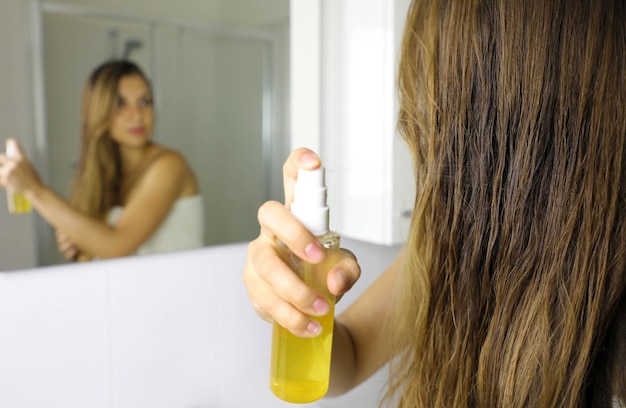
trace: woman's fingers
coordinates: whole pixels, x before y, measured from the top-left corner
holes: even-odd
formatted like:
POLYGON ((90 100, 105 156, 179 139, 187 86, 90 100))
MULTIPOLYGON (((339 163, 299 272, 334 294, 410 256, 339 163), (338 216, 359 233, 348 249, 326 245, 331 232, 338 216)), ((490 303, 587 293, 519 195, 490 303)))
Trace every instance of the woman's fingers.
POLYGON ((69 246, 62 249, 60 249, 61 254, 68 260, 75 260, 75 258, 78 252, 76 248, 73 246, 69 246))
MULTIPOLYGON (((247 261, 243 278, 251 303, 260 317, 270 322, 275 321, 297 336, 308 337, 320 334, 321 326, 311 317, 326 315, 330 310, 330 303, 315 290, 304 283, 291 267, 302 259, 311 263, 317 263, 326 255, 318 240, 296 220, 286 208, 279 203, 271 201, 262 205, 259 210, 259 222, 262 226, 260 236, 248 245, 247 261), (311 251, 311 245, 315 246, 317 250, 311 251)), ((353 254, 346 250, 341 250, 341 260, 329 270, 327 282, 329 290, 339 298, 352 287, 360 275, 360 268, 353 254)))
POLYGON ((297 336, 306 337, 318 334, 320 329, 318 323, 310 317, 328 312, 327 308, 320 307, 320 300, 327 302, 315 291, 306 285, 282 260, 278 255, 273 244, 265 236, 261 236, 248 245, 248 259, 244 272, 243 279, 251 301, 258 315, 269 322, 274 320, 297 336))
POLYGON ((318 293, 304 283, 297 274, 293 271, 285 260, 292 256, 313 263, 319 263, 325 255, 323 249, 315 237, 305 228, 278 202, 266 202, 259 210, 259 222, 261 226, 261 235, 257 240, 249 245, 248 257, 253 261, 255 272, 266 282, 271 286, 278 296, 305 313, 313 315, 324 314, 327 310, 320 302, 327 303, 318 293))
POLYGON ((19 193, 24 193, 29 190, 34 188, 41 183, 39 178, 36 172, 29 162, 20 144, 16 141, 12 139, 8 139, 6 143, 7 149, 13 149, 12 155, 0 154, 0 183, 4 187, 19 193))
POLYGON ((9 188, 9 177, 16 165, 15 161, 7 157, 5 153, 0 153, 0 183, 4 188, 9 188))
POLYGON ((327 279, 327 285, 330 292, 336 296, 337 303, 345 293, 350 290, 355 283, 360 278, 361 270, 355 255, 350 251, 344 248, 341 248, 341 260, 329 271, 327 279))
MULTIPOLYGON (((321 325, 311 316, 321 316, 330 312, 330 303, 315 290, 304 283, 293 269, 298 270, 297 264, 302 260, 314 264, 320 263, 326 256, 326 252, 316 237, 303 226, 289 211, 299 168, 311 170, 318 168, 321 164, 319 156, 309 149, 301 148, 293 151, 283 166, 283 172, 285 195, 285 205, 272 200, 259 207, 258 218, 261 229, 259 237, 248 245, 248 253, 243 278, 251 303, 260 317, 270 322, 275 321, 297 336, 306 337, 318 335, 321 331, 321 325)), ((327 282, 329 291, 340 298, 360 276, 360 268, 354 256, 348 251, 342 251, 341 259, 329 272, 327 282)))
POLYGON ((287 247, 299 258, 314 264, 321 262, 324 258, 325 254, 324 249, 315 236, 308 231, 286 208, 276 201, 268 201, 259 208, 258 215, 258 220, 261 227, 261 234, 272 239, 277 239, 287 247))
POLYGON ((61 232, 57 230, 55 234, 57 245, 59 251, 66 259, 71 260, 75 260, 76 254, 77 256, 78 251, 77 247, 69 239, 66 235, 61 232))
POLYGON ((325 253, 318 240, 281 204, 271 200, 260 207, 258 215, 261 231, 259 237, 248 245, 248 253, 246 266, 244 270, 244 280, 250 299, 258 314, 267 321, 276 321, 296 335, 304 337, 318 334, 322 327, 310 316, 321 316, 329 312, 330 308, 328 301, 312 288, 305 284, 299 276, 291 269, 289 259, 302 259, 311 263, 318 263, 324 258, 325 253))

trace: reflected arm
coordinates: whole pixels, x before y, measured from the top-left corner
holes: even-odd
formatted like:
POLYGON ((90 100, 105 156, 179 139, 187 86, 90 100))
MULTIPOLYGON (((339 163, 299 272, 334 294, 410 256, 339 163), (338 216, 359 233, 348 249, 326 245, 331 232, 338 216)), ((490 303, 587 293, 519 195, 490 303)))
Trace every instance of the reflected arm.
POLYGON ((42 185, 25 192, 38 212, 52 225, 64 234, 80 249, 99 258, 110 258, 129 255, 135 252, 139 246, 149 238, 165 218, 176 200, 180 195, 189 170, 182 156, 174 153, 168 153, 154 162, 133 191, 116 225, 112 227, 103 221, 82 214, 52 190, 42 185))

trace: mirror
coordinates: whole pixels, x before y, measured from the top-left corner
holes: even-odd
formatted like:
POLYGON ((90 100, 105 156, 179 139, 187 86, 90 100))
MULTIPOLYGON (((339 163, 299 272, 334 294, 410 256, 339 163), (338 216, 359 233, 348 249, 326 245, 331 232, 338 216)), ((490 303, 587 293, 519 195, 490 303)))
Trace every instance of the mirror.
MULTIPOLYGON (((56 1, 34 0, 32 17, 35 36, 33 56, 34 135, 32 159, 45 182, 60 194, 65 195, 78 157, 80 100, 85 79, 94 66, 108 59, 125 57, 137 63, 152 81, 156 120, 153 140, 180 151, 186 157, 198 178, 205 205, 205 245, 214 245, 251 240, 258 232, 256 210, 263 201, 282 198, 281 165, 288 151, 287 120, 289 0, 215 0, 199 2, 159 0, 62 0, 56 1)), ((35 257, 38 267, 66 262, 57 250, 53 229, 34 212, 35 223, 35 257)), ((0 259, 0 270, 5 270, 0 259)))

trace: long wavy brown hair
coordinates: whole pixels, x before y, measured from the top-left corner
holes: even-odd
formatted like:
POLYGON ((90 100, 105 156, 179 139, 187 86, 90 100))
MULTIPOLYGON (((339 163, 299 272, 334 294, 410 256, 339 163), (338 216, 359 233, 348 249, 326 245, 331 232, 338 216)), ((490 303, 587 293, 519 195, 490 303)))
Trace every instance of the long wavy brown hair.
MULTIPOLYGON (((70 201, 73 206, 85 214, 98 219, 104 219, 108 211, 115 205, 119 204, 119 195, 122 178, 120 153, 117 143, 110 137, 109 130, 117 108, 118 98, 118 85, 121 78, 130 75, 140 75, 150 87, 150 83, 140 68, 134 63, 124 60, 114 60, 105 62, 96 68, 90 75, 84 87, 82 105, 80 157, 75 177, 70 190, 70 201)), ((80 253, 77 260, 88 260, 92 258, 89 254, 80 253)))
POLYGON ((414 154, 417 194, 391 331, 394 342, 387 400, 402 407, 609 407, 615 397, 626 400, 626 2, 619 0, 414 0, 409 11, 402 45, 399 78, 401 102, 399 128, 414 154))

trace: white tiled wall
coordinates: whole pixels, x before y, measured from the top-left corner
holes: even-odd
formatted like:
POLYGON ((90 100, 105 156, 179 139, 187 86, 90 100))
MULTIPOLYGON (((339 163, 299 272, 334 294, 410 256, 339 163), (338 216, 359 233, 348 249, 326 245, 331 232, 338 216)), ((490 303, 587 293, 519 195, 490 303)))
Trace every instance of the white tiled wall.
MULTIPOLYGON (((21 408, 140 408, 284 407, 291 406, 275 398, 268 389, 268 376, 271 327, 258 318, 250 306, 241 278, 245 258, 246 244, 234 244, 181 253, 130 258, 86 264, 0 273, 0 407, 21 408)), ((343 243, 357 254, 364 269, 362 279, 338 306, 338 311, 346 307, 397 253, 397 248, 377 247, 356 242, 343 243)), ((383 378, 380 374, 346 396, 319 401, 310 407, 376 407, 383 378)))

